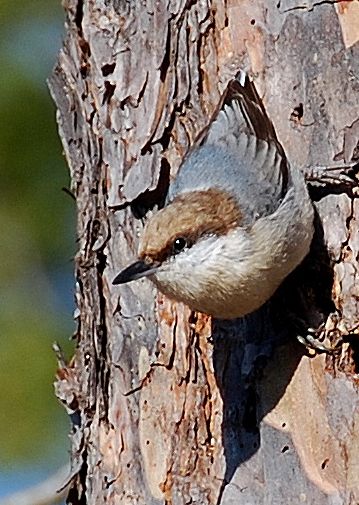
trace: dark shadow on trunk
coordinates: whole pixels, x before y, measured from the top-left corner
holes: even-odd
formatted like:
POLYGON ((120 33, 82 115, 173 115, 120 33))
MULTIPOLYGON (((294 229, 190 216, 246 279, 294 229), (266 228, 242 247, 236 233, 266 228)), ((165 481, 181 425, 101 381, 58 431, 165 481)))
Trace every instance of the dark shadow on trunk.
POLYGON ((317 327, 324 322, 333 308, 331 294, 333 274, 328 255, 323 239, 323 233, 320 221, 316 215, 315 222, 315 235, 310 253, 304 261, 285 281, 270 301, 256 312, 238 320, 228 321, 213 320, 212 333, 214 348, 213 356, 215 375, 223 400, 223 416, 222 433, 226 464, 225 476, 218 502, 219 504, 225 487, 231 480, 238 466, 249 459, 259 448, 261 443, 259 426, 263 417, 274 408, 283 395, 306 349, 296 339, 296 335, 304 335, 308 327, 317 327), (264 389, 260 386, 265 380, 267 362, 279 359, 277 351, 279 347, 287 353, 286 370, 281 369, 274 387, 267 395, 270 401, 262 402, 259 391, 264 389), (266 411, 261 408, 265 404, 266 411))

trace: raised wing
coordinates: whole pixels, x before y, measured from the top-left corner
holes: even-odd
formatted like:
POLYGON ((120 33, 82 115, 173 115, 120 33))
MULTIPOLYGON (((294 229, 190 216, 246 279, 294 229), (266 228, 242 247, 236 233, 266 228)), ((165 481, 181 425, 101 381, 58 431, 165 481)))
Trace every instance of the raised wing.
MULTIPOLYGON (((266 171, 265 177, 275 183, 283 196, 287 192, 288 178, 288 163, 282 146, 277 138, 273 123, 269 118, 253 83, 245 72, 241 71, 229 82, 224 92, 208 126, 200 133, 195 142, 196 146, 207 144, 218 145, 235 149, 239 147, 241 134, 265 141, 270 148, 268 154, 268 161, 275 150, 281 162, 275 167, 263 164, 261 168, 266 171)), ((257 146, 259 152, 260 146, 257 146)))
POLYGON ((184 192, 217 188, 231 193, 237 200, 239 207, 243 210, 248 225, 259 217, 271 214, 277 209, 291 184, 290 169, 283 149, 277 138, 273 125, 266 112, 253 83, 242 71, 237 77, 229 82, 207 127, 201 132, 183 160, 176 179, 170 188, 167 202, 171 201, 178 195, 184 192))

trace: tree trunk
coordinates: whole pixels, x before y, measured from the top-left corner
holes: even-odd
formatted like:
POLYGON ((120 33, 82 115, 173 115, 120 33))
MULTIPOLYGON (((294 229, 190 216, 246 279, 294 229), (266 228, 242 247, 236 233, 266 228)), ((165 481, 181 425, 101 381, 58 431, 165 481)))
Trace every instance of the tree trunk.
POLYGON ((266 306, 251 316, 229 323, 214 321, 158 294, 148 280, 113 287, 113 277, 134 258, 144 219, 161 204, 183 156, 198 132, 207 124, 229 79, 241 68, 250 72, 291 162, 303 168, 358 158, 359 120, 359 2, 237 0, 227 1, 176 1, 66 0, 66 38, 49 85, 58 109, 59 129, 70 170, 77 203, 79 252, 76 257, 77 347, 72 362, 58 371, 57 394, 72 417, 72 477, 68 503, 75 504, 276 504, 357 504, 359 500, 359 411, 356 368, 358 341, 359 203, 350 187, 340 184, 331 192, 324 186, 311 188, 318 214, 317 231, 311 254, 266 306), (295 311, 311 325, 323 324, 321 334, 334 344, 343 336, 346 341, 337 354, 309 356, 296 341, 296 331, 288 314, 295 311))

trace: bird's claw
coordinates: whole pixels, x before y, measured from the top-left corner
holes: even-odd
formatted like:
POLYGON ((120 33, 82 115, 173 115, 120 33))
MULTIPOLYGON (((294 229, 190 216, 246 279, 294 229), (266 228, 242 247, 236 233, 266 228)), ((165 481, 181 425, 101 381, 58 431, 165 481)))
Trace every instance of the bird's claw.
POLYGON ((321 331, 322 328, 316 329, 312 328, 308 328, 305 336, 297 335, 297 339, 301 344, 305 346, 308 351, 312 354, 321 353, 333 354, 339 351, 341 346, 341 341, 337 342, 334 346, 323 342, 323 338, 320 337, 321 331))
POLYGON ((359 169, 359 165, 358 160, 354 162, 345 164, 342 163, 331 166, 325 166, 307 167, 305 170, 305 178, 308 183, 314 183, 328 185, 339 185, 354 186, 357 182, 356 176, 359 169))

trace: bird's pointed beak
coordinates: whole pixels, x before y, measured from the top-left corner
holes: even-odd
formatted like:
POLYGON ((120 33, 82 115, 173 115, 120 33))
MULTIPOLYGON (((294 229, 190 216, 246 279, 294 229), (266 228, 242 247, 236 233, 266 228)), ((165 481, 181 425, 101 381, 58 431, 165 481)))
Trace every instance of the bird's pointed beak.
POLYGON ((112 282, 115 285, 122 284, 139 279, 140 278, 148 276, 156 272, 158 265, 149 263, 147 263, 143 260, 139 260, 132 264, 127 267, 118 274, 112 282))

